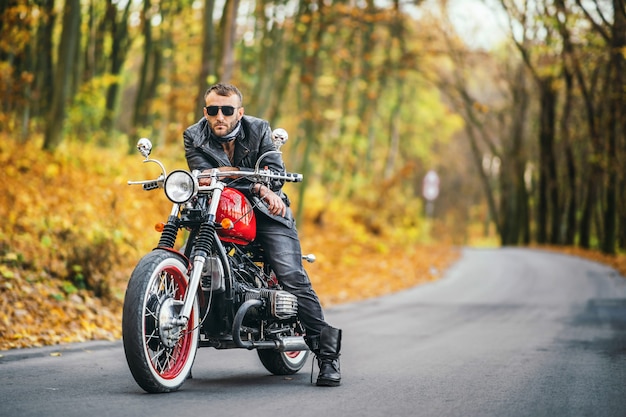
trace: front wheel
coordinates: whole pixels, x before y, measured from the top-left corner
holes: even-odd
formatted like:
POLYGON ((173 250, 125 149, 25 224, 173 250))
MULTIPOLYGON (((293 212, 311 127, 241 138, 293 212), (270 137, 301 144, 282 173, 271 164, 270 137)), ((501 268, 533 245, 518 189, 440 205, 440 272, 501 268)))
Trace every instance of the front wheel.
POLYGON ((274 350, 269 350, 261 349, 256 351, 263 366, 270 372, 275 375, 289 375, 297 373, 305 364, 309 355, 309 350, 301 351, 296 351, 282 352, 274 350))
POLYGON ((196 298, 188 321, 183 327, 176 322, 182 307, 183 301, 188 285, 185 263, 174 253, 157 249, 145 256, 136 267, 131 276, 125 295, 122 322, 123 344, 128 365, 135 380, 141 388, 150 393, 168 392, 177 390, 184 382, 191 370, 198 346, 198 307, 196 298))

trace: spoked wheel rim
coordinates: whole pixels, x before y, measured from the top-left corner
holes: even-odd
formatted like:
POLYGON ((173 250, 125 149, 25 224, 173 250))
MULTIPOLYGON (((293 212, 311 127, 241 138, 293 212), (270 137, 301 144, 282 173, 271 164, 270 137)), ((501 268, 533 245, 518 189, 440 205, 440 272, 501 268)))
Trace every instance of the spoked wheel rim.
POLYGON ((186 326, 177 325, 174 321, 181 309, 187 286, 186 278, 178 267, 173 265, 167 265, 157 270, 146 291, 143 310, 143 333, 144 341, 143 345, 150 369, 154 376, 166 383, 186 376, 186 372, 191 366, 197 345, 195 328, 196 322, 194 310, 191 314, 186 326))

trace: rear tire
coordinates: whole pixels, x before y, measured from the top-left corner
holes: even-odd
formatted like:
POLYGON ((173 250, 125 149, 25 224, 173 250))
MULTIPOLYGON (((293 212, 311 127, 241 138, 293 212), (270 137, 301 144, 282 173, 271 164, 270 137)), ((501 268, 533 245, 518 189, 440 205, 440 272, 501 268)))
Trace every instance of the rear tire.
POLYGON ((123 342, 127 363, 135 380, 141 388, 150 393, 158 393, 175 391, 182 385, 190 373, 197 351, 199 334, 197 298, 195 301, 186 327, 172 326, 171 320, 177 316, 182 306, 182 302, 188 286, 186 271, 187 267, 181 257, 171 252, 157 249, 143 257, 131 275, 124 300, 122 323, 123 342))
POLYGON ((260 360, 264 367, 270 372, 275 375, 291 375, 297 373, 305 364, 310 354, 309 350, 301 351, 282 352, 274 350, 259 349, 257 352, 260 360))

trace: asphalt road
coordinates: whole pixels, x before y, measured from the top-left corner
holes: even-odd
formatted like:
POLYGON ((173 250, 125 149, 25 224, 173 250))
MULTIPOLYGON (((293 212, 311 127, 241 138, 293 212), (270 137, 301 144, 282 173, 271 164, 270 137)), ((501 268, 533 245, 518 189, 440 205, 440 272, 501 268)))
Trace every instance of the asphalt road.
POLYGON ((191 416, 195 415, 332 417, 337 416, 626 416, 626 279, 604 266, 569 256, 522 249, 467 250, 442 280, 387 297, 342 306, 326 311, 329 322, 344 329, 342 365, 343 385, 337 388, 321 388, 310 385, 310 363, 299 374, 288 378, 269 375, 259 363, 255 352, 200 349, 193 371, 194 378, 186 382, 178 393, 146 395, 134 382, 126 366, 121 342, 99 342, 4 352, 0 362, 0 416, 191 416))

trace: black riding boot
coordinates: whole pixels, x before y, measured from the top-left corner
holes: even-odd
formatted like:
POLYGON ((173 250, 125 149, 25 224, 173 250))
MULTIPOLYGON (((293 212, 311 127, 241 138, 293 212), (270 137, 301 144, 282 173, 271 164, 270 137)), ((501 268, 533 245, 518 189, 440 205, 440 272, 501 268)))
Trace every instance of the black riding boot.
POLYGON ((320 370, 316 384, 318 386, 339 386, 341 382, 340 365, 339 360, 341 345, 342 330, 328 326, 323 328, 319 336, 311 338, 306 341, 317 358, 320 370))

